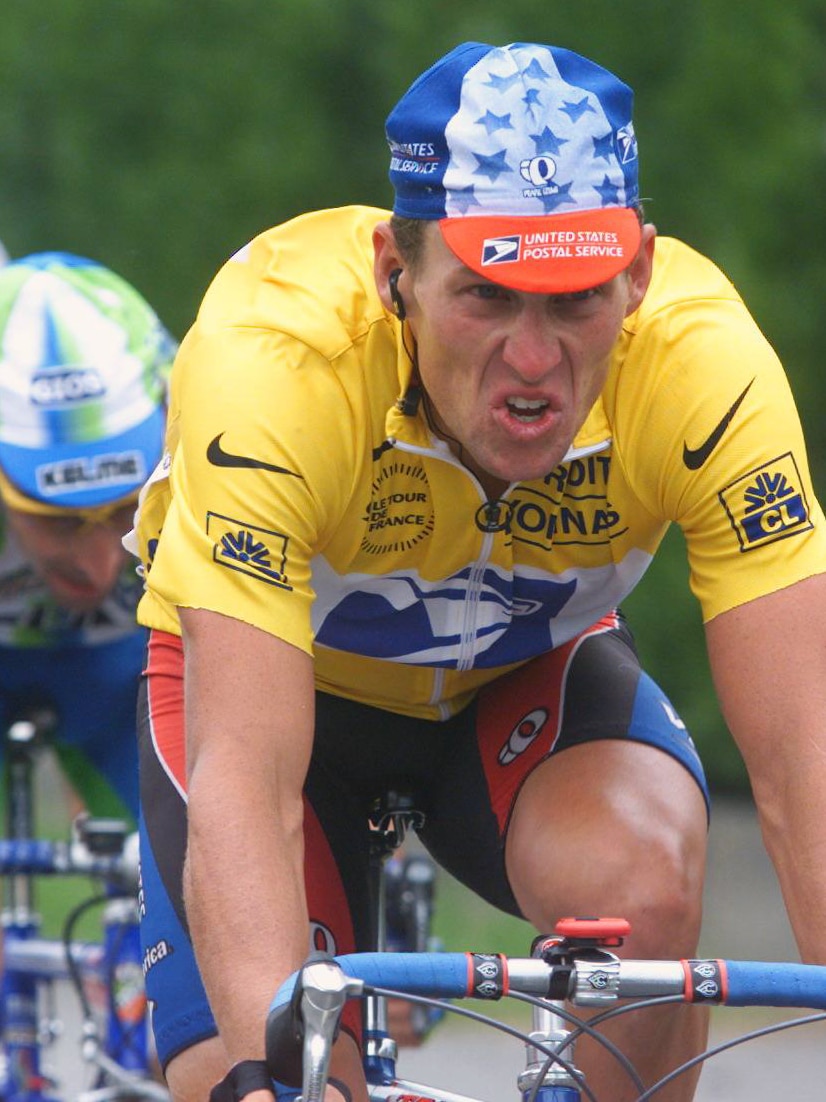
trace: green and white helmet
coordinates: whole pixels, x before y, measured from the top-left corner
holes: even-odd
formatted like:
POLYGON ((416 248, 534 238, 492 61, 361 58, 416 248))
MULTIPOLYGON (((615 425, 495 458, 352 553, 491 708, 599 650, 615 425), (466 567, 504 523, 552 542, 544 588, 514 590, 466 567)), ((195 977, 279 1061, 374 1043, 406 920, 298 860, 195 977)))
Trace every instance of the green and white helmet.
POLYGON ((98 263, 69 253, 43 252, 14 260, 0 268, 0 470, 24 496, 58 508, 93 508, 125 497, 143 484, 162 454, 167 380, 177 346, 148 303, 128 282, 98 263))

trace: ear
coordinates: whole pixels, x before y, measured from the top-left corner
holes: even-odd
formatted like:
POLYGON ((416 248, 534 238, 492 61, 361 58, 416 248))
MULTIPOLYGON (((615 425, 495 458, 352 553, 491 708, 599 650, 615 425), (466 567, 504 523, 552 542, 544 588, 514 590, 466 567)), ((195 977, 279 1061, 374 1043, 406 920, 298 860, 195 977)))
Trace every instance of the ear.
POLYGON ((627 273, 629 281, 629 302, 626 315, 630 314, 638 308, 642 301, 650 283, 653 271, 654 251, 656 235, 656 228, 653 224, 647 223, 642 226, 642 238, 637 255, 629 267, 627 273))
POLYGON ((389 313, 397 312, 390 293, 390 275, 396 269, 404 267, 404 262, 398 250, 393 232, 388 221, 378 223, 373 232, 374 264, 374 277, 378 293, 382 304, 389 313))

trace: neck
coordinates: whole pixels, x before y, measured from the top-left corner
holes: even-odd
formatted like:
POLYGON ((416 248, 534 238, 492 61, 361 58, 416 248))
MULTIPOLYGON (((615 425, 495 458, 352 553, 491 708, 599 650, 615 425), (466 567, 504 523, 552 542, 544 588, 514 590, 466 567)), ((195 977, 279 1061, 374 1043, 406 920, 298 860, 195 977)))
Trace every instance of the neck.
POLYGON ((471 471, 480 483, 489 501, 499 500, 511 483, 493 475, 478 465, 459 440, 449 434, 443 426, 438 414, 431 401, 427 391, 422 388, 421 393, 426 418, 431 431, 448 445, 451 451, 466 468, 471 471))

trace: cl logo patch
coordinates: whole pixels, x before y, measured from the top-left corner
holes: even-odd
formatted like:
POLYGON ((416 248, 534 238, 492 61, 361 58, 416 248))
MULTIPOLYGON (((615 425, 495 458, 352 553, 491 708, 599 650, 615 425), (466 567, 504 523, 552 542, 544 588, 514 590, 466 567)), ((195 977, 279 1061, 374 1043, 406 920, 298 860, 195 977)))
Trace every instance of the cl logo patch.
POLYGON ((740 543, 740 549, 744 552, 809 530, 813 527, 797 466, 791 453, 786 453, 737 480, 720 492, 719 498, 728 515, 740 543))

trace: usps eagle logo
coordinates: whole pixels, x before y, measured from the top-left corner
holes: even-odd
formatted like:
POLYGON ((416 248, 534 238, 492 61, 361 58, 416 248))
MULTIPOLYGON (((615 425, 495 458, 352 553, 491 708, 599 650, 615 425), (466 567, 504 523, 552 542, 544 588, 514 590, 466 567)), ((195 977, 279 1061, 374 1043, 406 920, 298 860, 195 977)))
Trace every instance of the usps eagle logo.
POLYGON ((490 266, 519 260, 521 241, 521 235, 510 235, 508 236, 484 239, 483 244, 481 262, 482 266, 490 266))

